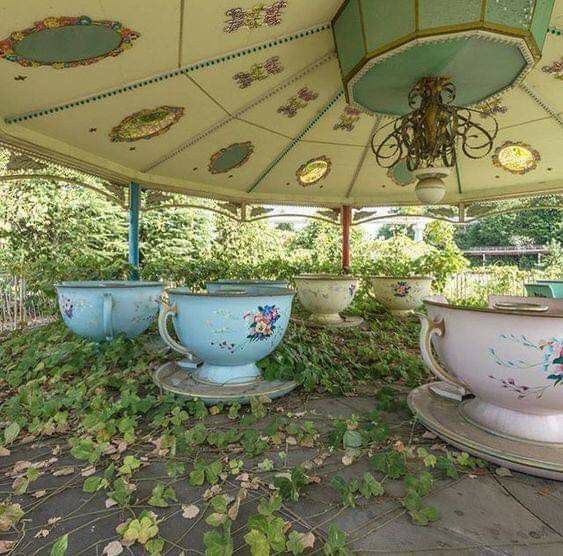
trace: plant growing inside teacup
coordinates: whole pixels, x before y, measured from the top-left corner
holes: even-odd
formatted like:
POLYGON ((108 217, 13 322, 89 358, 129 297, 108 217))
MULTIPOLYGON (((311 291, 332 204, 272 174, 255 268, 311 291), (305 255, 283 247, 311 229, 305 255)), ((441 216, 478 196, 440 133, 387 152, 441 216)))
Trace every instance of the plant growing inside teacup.
POLYGON ((423 242, 417 242, 402 234, 389 240, 376 242, 373 257, 366 269, 369 276, 369 294, 393 314, 399 315, 408 314, 421 305, 424 297, 431 295, 436 290, 440 291, 445 284, 447 276, 465 267, 465 260, 457 248, 444 245, 439 248, 423 242))

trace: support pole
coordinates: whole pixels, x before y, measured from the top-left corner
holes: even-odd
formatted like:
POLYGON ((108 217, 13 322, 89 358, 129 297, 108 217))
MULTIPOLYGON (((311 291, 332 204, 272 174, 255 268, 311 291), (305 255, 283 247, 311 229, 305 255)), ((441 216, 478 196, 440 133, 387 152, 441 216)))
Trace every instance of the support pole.
POLYGON ((342 269, 344 274, 349 274, 350 270, 350 236, 351 214, 351 206, 342 206, 341 209, 342 237, 342 269))
POLYGON ((139 185, 131 181, 129 189, 129 264, 131 268, 130 275, 130 279, 135 281, 139 279, 139 223, 140 201, 140 195, 141 191, 139 185))

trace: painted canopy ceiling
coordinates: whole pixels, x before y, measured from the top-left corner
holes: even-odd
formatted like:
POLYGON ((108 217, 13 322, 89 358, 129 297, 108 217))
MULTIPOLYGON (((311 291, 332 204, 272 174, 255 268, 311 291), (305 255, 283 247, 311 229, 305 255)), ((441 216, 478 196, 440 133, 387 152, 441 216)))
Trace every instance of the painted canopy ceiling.
MULTIPOLYGON (((151 2, 101 0, 76 2, 69 0, 3 0, 0 4, 0 139, 122 185, 133 179, 146 187, 232 201, 287 204, 372 206, 417 203, 412 176, 401 163, 390 171, 378 166, 369 147, 372 135, 390 121, 389 117, 364 113, 347 103, 331 23, 343 0, 162 0, 151 2)), ((461 155, 447 182, 447 204, 516 195, 563 191, 563 0, 556 0, 541 58, 523 82, 479 108, 497 118, 501 127, 492 153, 484 159, 470 160, 461 155)), ((501 81, 510 58, 467 55, 468 42, 458 36, 456 48, 464 48, 464 63, 474 58, 473 74, 497 72, 501 81)), ((472 1, 450 0, 451 10, 464 10, 472 1)), ((392 63, 381 69, 393 72, 392 63)))

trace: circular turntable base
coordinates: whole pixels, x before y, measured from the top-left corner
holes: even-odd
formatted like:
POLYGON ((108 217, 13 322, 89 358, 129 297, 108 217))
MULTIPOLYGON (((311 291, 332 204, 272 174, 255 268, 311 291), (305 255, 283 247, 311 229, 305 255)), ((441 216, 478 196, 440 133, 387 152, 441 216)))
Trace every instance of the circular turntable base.
POLYGON ((339 329, 344 328, 351 328, 356 327, 360 325, 364 322, 364 318, 357 316, 343 316, 341 322, 336 322, 332 323, 319 321, 307 318, 304 319, 293 317, 291 319, 293 323, 313 328, 335 328, 339 329))
POLYGON ((424 426, 448 443, 459 449, 496 464, 517 471, 555 480, 563 480, 563 446, 529 442, 497 436, 473 425, 462 416, 459 411, 460 402, 442 397, 432 392, 440 382, 421 386, 412 391, 408 397, 408 403, 411 410, 424 426))
POLYGON ((198 380, 192 371, 180 366, 175 362, 168 362, 157 369, 153 375, 154 382, 161 389, 193 400, 200 399, 207 405, 213 405, 219 403, 231 403, 236 402, 247 405, 253 397, 266 396, 273 399, 284 396, 297 387, 297 383, 293 381, 268 381, 262 380, 241 384, 217 384, 198 380))

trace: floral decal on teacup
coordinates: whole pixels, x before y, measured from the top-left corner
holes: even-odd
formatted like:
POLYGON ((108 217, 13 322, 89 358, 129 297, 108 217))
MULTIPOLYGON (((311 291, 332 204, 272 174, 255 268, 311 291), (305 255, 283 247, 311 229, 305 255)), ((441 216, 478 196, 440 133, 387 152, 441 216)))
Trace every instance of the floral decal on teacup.
POLYGON ((280 317, 279 309, 274 305, 273 306, 265 305, 262 307, 259 306, 257 311, 253 313, 249 311, 244 313, 243 318, 250 321, 250 329, 247 338, 251 341, 257 341, 266 339, 272 336, 276 328, 276 323, 280 317))
POLYGON ((396 297, 406 297, 409 293, 411 289, 411 286, 406 283, 408 282, 403 281, 399 281, 394 285, 392 286, 393 294, 396 297))
POLYGON ((61 296, 61 308, 63 312, 67 317, 67 318, 71 319, 73 316, 74 305, 70 299, 64 296, 61 296))
POLYGON ((488 348, 497 365, 514 369, 525 370, 536 368, 547 374, 547 379, 552 382, 542 386, 529 386, 521 383, 513 377, 505 378, 498 378, 489 374, 490 378, 500 383, 502 387, 512 391, 518 395, 518 399, 523 399, 530 396, 541 398, 546 390, 563 383, 563 338, 553 338, 535 343, 524 336, 519 336, 502 334, 499 338, 512 341, 539 352, 537 361, 507 360, 500 358, 494 348, 488 348))

